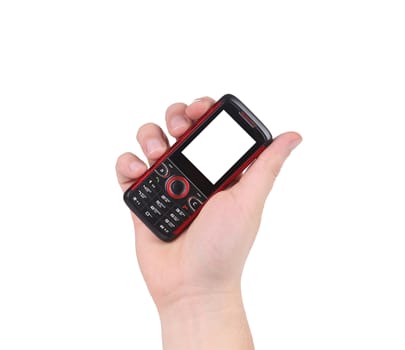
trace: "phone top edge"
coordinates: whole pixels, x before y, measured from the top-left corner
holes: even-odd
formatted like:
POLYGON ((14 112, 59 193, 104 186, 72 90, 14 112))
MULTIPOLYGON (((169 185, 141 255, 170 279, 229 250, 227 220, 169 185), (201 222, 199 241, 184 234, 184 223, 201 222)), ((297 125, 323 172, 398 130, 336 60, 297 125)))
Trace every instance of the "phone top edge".
POLYGON ((239 109, 247 114, 252 121, 254 122, 257 127, 257 128, 262 135, 264 139, 264 143, 266 146, 270 144, 273 140, 272 135, 268 129, 252 111, 241 101, 235 96, 231 94, 226 94, 218 101, 222 101, 222 103, 224 103, 228 102, 234 105, 239 109))

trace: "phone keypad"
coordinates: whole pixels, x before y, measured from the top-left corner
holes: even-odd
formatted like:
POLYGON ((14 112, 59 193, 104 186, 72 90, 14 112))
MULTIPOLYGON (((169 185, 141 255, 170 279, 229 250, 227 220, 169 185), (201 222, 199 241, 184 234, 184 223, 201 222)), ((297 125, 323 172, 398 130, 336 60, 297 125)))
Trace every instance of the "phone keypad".
POLYGON ((148 222, 159 231, 162 235, 168 235, 172 233, 200 207, 207 198, 193 184, 188 181, 183 173, 168 159, 163 162, 141 183, 135 188, 130 191, 129 197, 133 206, 140 217, 148 222))

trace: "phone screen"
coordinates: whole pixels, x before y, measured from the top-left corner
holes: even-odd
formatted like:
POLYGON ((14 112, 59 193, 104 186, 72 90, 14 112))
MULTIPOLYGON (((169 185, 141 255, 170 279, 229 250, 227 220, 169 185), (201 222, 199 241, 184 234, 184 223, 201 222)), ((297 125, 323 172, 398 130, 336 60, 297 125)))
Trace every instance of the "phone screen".
POLYGON ((213 185, 244 155, 255 143, 255 140, 228 114, 224 110, 218 115, 212 121, 182 152, 185 157, 197 168, 198 168, 213 185))

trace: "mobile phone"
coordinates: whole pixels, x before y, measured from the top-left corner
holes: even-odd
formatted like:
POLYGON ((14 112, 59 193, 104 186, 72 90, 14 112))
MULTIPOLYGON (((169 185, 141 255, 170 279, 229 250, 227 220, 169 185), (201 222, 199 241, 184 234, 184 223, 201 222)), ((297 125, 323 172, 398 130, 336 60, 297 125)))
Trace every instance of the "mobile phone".
POLYGON ((124 200, 129 207, 145 224, 156 236, 165 241, 171 241, 180 235, 195 218, 201 209, 213 194, 224 189, 242 173, 248 166, 272 141, 272 135, 260 120, 238 99, 234 95, 227 94, 220 99, 141 177, 124 193, 124 200))

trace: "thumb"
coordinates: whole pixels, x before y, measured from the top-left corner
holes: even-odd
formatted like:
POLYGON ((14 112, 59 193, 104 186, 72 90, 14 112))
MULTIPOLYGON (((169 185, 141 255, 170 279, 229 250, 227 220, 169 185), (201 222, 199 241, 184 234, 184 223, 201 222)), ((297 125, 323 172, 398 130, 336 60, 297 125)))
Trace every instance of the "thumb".
POLYGON ((252 200, 256 203, 262 206, 273 186, 275 180, 278 175, 283 164, 290 154, 293 149, 302 141, 302 137, 298 133, 292 132, 287 132, 275 138, 268 148, 260 154, 260 155, 242 177, 237 185, 238 191, 242 192, 243 197, 252 200))

